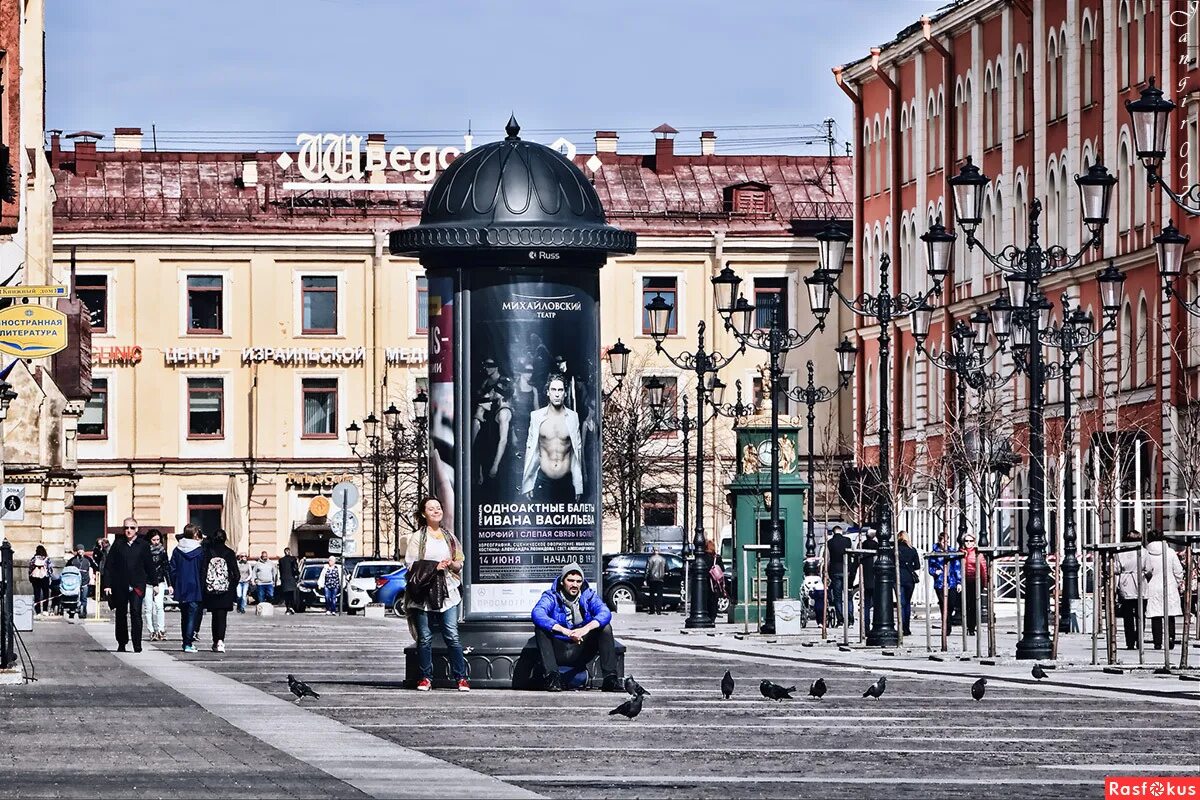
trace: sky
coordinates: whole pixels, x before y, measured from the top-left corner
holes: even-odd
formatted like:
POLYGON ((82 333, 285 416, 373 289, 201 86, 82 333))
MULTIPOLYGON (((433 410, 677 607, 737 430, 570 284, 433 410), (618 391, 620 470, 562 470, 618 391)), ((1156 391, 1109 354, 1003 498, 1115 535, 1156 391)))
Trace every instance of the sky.
POLYGON ((680 130, 676 152, 698 152, 698 130, 716 130, 718 153, 824 153, 803 139, 824 134, 823 119, 834 118, 839 141, 850 140, 851 104, 832 79, 830 67, 857 59, 949 0, 601 0, 593 1, 495 0, 49 0, 46 15, 47 66, 47 128, 69 132, 87 129, 108 135, 119 125, 143 128, 146 148, 152 147, 152 125, 159 149, 271 150, 294 144, 297 132, 386 132, 389 142, 413 145, 459 144, 469 125, 479 143, 500 137, 510 112, 515 113, 525 137, 548 143, 563 135, 588 151, 594 130, 618 130, 623 153, 652 150, 650 130, 665 121, 680 130))

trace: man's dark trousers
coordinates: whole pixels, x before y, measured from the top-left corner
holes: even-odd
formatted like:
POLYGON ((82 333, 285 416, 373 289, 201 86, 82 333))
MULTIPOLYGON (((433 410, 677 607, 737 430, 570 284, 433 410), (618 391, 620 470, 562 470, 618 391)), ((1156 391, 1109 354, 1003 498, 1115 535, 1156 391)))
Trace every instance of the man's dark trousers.
POLYGON ((647 584, 649 599, 650 613, 655 614, 661 614, 663 609, 663 599, 664 581, 652 581, 648 580, 647 584))
POLYGON ((140 650, 142 645, 143 617, 143 609, 144 597, 141 592, 130 590, 125 601, 117 603, 114 607, 116 639, 120 647, 124 647, 130 640, 130 617, 132 620, 132 642, 135 650, 140 650))
POLYGON ((604 677, 619 676, 613 634, 610 624, 590 632, 580 644, 562 640, 538 627, 535 627, 535 637, 545 674, 550 675, 557 674, 560 666, 570 666, 576 668, 584 668, 594 658, 599 656, 600 670, 604 677))
POLYGON ((826 599, 832 601, 832 607, 835 613, 836 626, 842 626, 847 619, 847 614, 849 623, 853 625, 854 619, 852 597, 848 601, 849 609, 843 609, 842 604, 843 600, 844 578, 841 573, 830 573, 829 578, 829 593, 831 597, 826 599))

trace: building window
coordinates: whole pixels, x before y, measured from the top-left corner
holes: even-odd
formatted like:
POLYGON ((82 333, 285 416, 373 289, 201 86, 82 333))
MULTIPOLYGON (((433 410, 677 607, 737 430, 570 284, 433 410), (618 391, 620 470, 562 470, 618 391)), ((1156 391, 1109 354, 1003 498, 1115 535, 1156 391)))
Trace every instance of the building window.
POLYGON ((677 497, 673 493, 661 492, 648 492, 642 495, 642 525, 648 527, 671 527, 676 526, 677 510, 677 497))
POLYGON ((73 544, 82 546, 89 551, 93 550, 97 542, 107 536, 107 497, 102 495, 96 496, 76 495, 73 502, 73 544))
POLYGON ((303 276, 301 280, 302 308, 302 334, 337 334, 337 278, 333 276, 303 276))
POLYGON ((75 286, 76 296, 87 308, 90 318, 91 329, 93 333, 107 333, 108 282, 106 275, 77 275, 75 279, 75 286))
POLYGON ((222 276, 206 275, 192 275, 187 278, 188 334, 221 334, 223 330, 223 280, 222 276))
POLYGON ((677 417, 678 387, 677 378, 669 376, 642 376, 641 382, 642 386, 641 401, 648 414, 654 414, 654 429, 663 432, 674 431, 677 417), (646 385, 652 379, 656 379, 663 384, 662 408, 656 414, 650 406, 646 385))
POLYGON ((188 404, 188 439, 219 438, 223 437, 223 378, 189 378, 187 382, 188 404))
POLYGON ((754 285, 755 326, 759 329, 767 329, 771 327, 773 311, 778 302, 778 327, 785 330, 790 327, 789 312, 787 301, 787 278, 755 278, 754 285))
POLYGON ((647 335, 651 334, 651 329, 649 313, 645 311, 645 306, 651 302, 655 296, 660 296, 673 307, 668 322, 667 333, 673 335, 677 333, 678 315, 678 304, 677 281, 676 277, 643 277, 642 282, 643 287, 642 298, 642 334, 647 335))
POLYGON ((187 499, 188 524, 198 525, 206 536, 220 529, 222 525, 221 520, 223 509, 223 497, 219 494, 188 494, 187 499))
POLYGON ((427 277, 421 276, 416 279, 415 313, 416 325, 415 333, 424 335, 428 333, 429 323, 428 290, 428 281, 427 277))
POLYGON ((1014 83, 1014 134, 1019 136, 1025 133, 1026 103, 1026 73, 1023 53, 1017 52, 1014 62, 1014 73, 1013 77, 1014 83))
POLYGON ((316 378, 302 379, 302 405, 303 427, 302 438, 330 439, 338 437, 337 417, 338 379, 316 378))
POLYGON ((107 426, 108 394, 108 378, 92 377, 92 393, 85 406, 77 425, 78 436, 82 439, 106 439, 108 435, 107 426))

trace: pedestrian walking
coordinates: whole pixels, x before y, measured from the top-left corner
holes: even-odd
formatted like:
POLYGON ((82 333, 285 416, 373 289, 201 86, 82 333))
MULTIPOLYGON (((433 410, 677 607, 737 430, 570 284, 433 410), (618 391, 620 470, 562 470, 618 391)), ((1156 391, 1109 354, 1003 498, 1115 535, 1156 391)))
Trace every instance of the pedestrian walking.
POLYGON ((188 524, 178 536, 176 547, 169 561, 169 570, 172 593, 180 609, 182 651, 192 653, 196 652, 195 641, 203 609, 202 569, 204 562, 204 552, 199 539, 201 533, 198 525, 188 524))
POLYGON ((966 609, 966 625, 968 635, 976 635, 979 609, 975 602, 981 586, 986 586, 988 578, 986 561, 979 552, 976 546, 977 541, 974 534, 967 534, 963 540, 964 555, 963 559, 964 565, 962 569, 964 580, 962 586, 966 609))
POLYGON ((45 547, 40 544, 36 547, 34 556, 30 560, 28 566, 28 577, 33 589, 34 597, 34 605, 36 616, 42 616, 50 611, 50 592, 53 575, 53 567, 45 547))
POLYGON ((1167 626, 1168 648, 1177 646, 1175 617, 1182 614, 1181 594, 1184 577, 1182 565, 1174 549, 1167 545, 1160 530, 1152 528, 1147 537, 1146 556, 1143 560, 1143 568, 1146 579, 1146 616, 1151 620, 1151 631, 1154 649, 1162 649, 1165 617, 1168 621, 1167 626))
MULTIPOLYGON (((955 615, 959 605, 959 595, 962 578, 961 574, 962 566, 959 559, 949 559, 931 556, 928 561, 928 572, 933 578, 934 587, 945 624, 945 635, 949 635, 955 621, 955 615)), ((932 551, 948 553, 955 552, 949 548, 947 534, 941 533, 932 551)))
POLYGON ((166 640, 165 625, 165 601, 169 585, 169 561, 161 532, 157 529, 150 529, 146 537, 149 544, 152 567, 151 578, 146 587, 143 606, 145 627, 149 630, 150 641, 166 640))
POLYGON ((325 600, 327 615, 336 615, 340 593, 345 582, 344 573, 335 556, 329 556, 327 561, 318 577, 317 584, 322 590, 325 600))
MULTIPOLYGON (((863 615, 863 622, 865 630, 871 630, 871 617, 873 609, 875 578, 874 565, 875 553, 860 555, 860 562, 862 569, 863 615)), ((873 528, 865 528, 859 547, 867 550, 878 551, 880 546, 879 541, 873 528)))
POLYGON ((92 571, 96 569, 96 565, 86 553, 82 544, 76 544, 74 550, 74 556, 66 562, 66 566, 72 566, 79 570, 80 575, 79 612, 80 618, 85 618, 87 614, 89 589, 92 582, 92 571))
POLYGON ((452 532, 441 527, 444 512, 439 501, 433 498, 425 498, 420 502, 416 516, 418 531, 410 537, 406 557, 409 569, 405 598, 406 611, 417 632, 417 649, 421 676, 417 686, 418 692, 432 689, 433 665, 432 653, 433 625, 439 627, 449 655, 451 667, 459 691, 470 691, 465 660, 458 633, 458 616, 461 597, 460 590, 463 555, 461 546, 452 532))
POLYGON ((649 598, 649 613, 661 615, 663 604, 663 590, 667 566, 666 560, 660 553, 657 547, 654 547, 646 565, 646 580, 649 598))
POLYGON ((242 553, 237 556, 238 572, 237 597, 237 609, 239 613, 245 613, 247 605, 251 584, 251 566, 248 562, 248 554, 242 553))
POLYGON ((900 590, 903 636, 910 636, 911 607, 912 597, 919 578, 920 568, 920 557, 918 552, 910 543, 906 532, 902 531, 897 534, 900 590))
POLYGON ((150 582, 153 569, 149 544, 138 536, 139 525, 134 518, 125 518, 123 525, 123 536, 114 543, 105 557, 102 578, 103 593, 114 612, 116 637, 118 644, 118 652, 125 652, 127 644, 132 641, 134 653, 142 651, 143 609, 145 589, 150 582))
POLYGON ((202 573, 204 578, 203 593, 203 607, 210 612, 212 633, 212 652, 224 653, 228 614, 234 607, 237 601, 237 588, 234 581, 238 568, 236 555, 227 545, 227 535, 224 530, 217 530, 204 544, 204 555, 202 573))
POLYGON ((829 595, 826 599, 834 610, 835 625, 840 627, 847 623, 854 624, 853 611, 847 608, 843 614, 842 604, 846 577, 845 570, 854 571, 856 566, 853 558, 845 559, 845 552, 851 548, 853 543, 840 526, 835 526, 828 541, 826 554, 829 585, 829 595))
POLYGON ((291 552, 290 548, 285 548, 283 557, 278 560, 278 570, 280 590, 287 614, 294 614, 299 608, 298 584, 300 576, 300 570, 298 562, 291 552))
MULTIPOLYGON (((1123 621, 1125 646, 1129 650, 1137 650, 1140 638, 1144 636, 1143 629, 1148 589, 1145 574, 1139 575, 1139 562, 1144 570, 1149 558, 1144 548, 1119 552, 1116 557, 1117 572, 1118 612, 1123 621)), ((1130 529, 1122 537, 1124 542, 1140 544, 1143 537, 1139 530, 1130 529)))
POLYGON ((269 560, 268 554, 265 550, 260 553, 260 558, 251 565, 251 579, 257 604, 273 602, 275 587, 278 577, 278 570, 275 564, 269 560))
POLYGON ((728 596, 725 584, 724 564, 713 539, 705 539, 705 551, 708 557, 710 590, 708 597, 708 604, 707 615, 715 620, 718 614, 720 599, 728 596))

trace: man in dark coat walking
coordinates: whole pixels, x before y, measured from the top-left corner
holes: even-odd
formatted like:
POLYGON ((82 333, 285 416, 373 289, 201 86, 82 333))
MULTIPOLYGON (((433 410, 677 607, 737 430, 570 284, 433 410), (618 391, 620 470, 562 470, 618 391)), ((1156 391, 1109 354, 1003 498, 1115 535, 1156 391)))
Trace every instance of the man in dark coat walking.
POLYGON ((103 592, 114 612, 116 637, 119 652, 125 652, 131 637, 134 652, 142 652, 143 606, 145 588, 152 580, 154 569, 149 544, 138 536, 139 525, 134 518, 126 518, 124 522, 124 536, 115 542, 104 559, 102 579, 103 592), (130 632, 130 617, 132 617, 132 632, 130 632))
POLYGON ((277 565, 279 574, 280 586, 280 591, 283 597, 287 614, 294 614, 298 607, 298 581, 301 574, 297 560, 292 554, 290 548, 285 548, 283 557, 280 558, 277 565))

